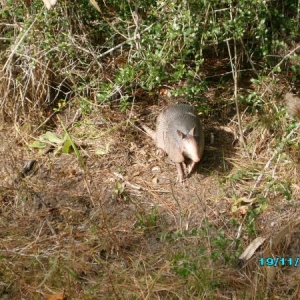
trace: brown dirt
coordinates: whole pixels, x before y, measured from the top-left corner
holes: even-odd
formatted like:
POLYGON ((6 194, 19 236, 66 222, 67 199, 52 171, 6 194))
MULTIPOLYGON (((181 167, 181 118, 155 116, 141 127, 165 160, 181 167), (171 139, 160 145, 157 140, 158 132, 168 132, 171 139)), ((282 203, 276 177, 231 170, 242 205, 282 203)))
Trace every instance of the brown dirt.
MULTIPOLYGON (((239 243, 241 247, 235 242, 238 227, 236 223, 243 223, 253 204, 237 204, 238 210, 233 213, 232 208, 238 199, 244 197, 254 185, 254 180, 268 161, 268 157, 259 157, 258 147, 255 153, 258 157, 254 162, 237 143, 237 124, 227 118, 233 109, 219 109, 221 119, 201 116, 205 131, 206 146, 202 160, 193 174, 181 185, 176 182, 176 167, 166 158, 156 157, 154 142, 135 127, 127 123, 128 115, 120 113, 117 108, 102 107, 88 116, 81 116, 80 126, 70 125, 69 131, 79 149, 85 164, 85 172, 74 154, 64 154, 51 151, 45 154, 29 147, 30 136, 4 127, 1 134, 2 144, 0 148, 0 211, 1 215, 0 224, 1 250, 0 271, 6 276, 1 282, 3 299, 38 299, 39 295, 55 294, 64 291, 67 298, 74 299, 142 299, 150 298, 175 299, 188 296, 193 300, 208 292, 215 300, 251 291, 252 282, 250 276, 262 252, 252 259, 252 263, 237 269, 228 263, 225 253, 233 259, 236 252, 240 253, 255 238, 245 233, 239 243), (202 273, 189 278, 189 285, 184 276, 178 276, 181 264, 190 263, 192 268, 195 263, 202 273), (22 169, 29 160, 37 160, 29 174, 22 175, 22 169), (249 169, 249 178, 244 172, 242 178, 231 179, 242 169, 249 169), (215 279, 219 282, 214 290, 211 284, 215 279), (103 151, 101 155, 96 154, 99 149, 103 151), (199 288, 199 279, 204 285, 199 288)), ((266 210, 261 210, 256 220, 256 234, 270 238, 294 216, 298 216, 300 210, 292 202, 282 201, 280 193, 272 192, 269 196, 270 204, 266 210)), ((134 115, 142 116, 151 127, 162 104, 154 103, 146 112, 143 104, 133 107, 134 115)), ((71 109, 65 111, 61 116, 65 124, 71 124, 76 111, 71 109)), ((287 172, 287 166, 279 165, 278 175, 287 172)), ((296 252, 286 242, 287 255, 296 252)), ((253 129, 248 135, 248 142, 257 135, 253 129)), ((61 135, 63 131, 57 122, 56 133, 61 135)), ((261 153, 267 153, 262 144, 261 153)), ((297 187, 298 177, 293 181, 297 187)), ((293 196, 298 195, 299 188, 293 196)))

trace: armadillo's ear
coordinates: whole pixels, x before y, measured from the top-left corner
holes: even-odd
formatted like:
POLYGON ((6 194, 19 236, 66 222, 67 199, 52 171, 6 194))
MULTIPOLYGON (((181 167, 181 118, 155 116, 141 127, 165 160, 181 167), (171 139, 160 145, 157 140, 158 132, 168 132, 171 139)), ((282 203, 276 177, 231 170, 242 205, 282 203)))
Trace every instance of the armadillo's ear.
POLYGON ((194 136, 196 135, 196 127, 194 127, 190 130, 189 135, 194 136))
POLYGON ((177 133, 180 138, 183 139, 184 137, 184 133, 177 129, 177 133))

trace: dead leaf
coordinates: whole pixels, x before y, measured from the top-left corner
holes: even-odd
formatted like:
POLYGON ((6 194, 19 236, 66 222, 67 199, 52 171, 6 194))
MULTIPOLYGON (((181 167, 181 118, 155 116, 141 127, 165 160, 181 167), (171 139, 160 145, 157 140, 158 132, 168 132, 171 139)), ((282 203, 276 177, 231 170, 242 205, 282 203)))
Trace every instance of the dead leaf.
POLYGON ((51 9, 56 4, 57 0, 42 0, 47 9, 51 9))
POLYGON ((244 205, 242 206, 241 206, 238 208, 236 213, 241 214, 239 215, 244 215, 248 212, 248 208, 250 207, 244 205))
POLYGON ((242 254, 240 255, 239 259, 249 260, 257 249, 262 245, 266 238, 261 237, 257 237, 259 238, 254 239, 248 246, 242 254))
POLYGON ((90 3, 100 12, 101 12, 100 8, 95 0, 90 0, 90 3))
POLYGON ((59 293, 51 295, 45 295, 45 300, 64 300, 65 298, 65 293, 63 292, 61 293, 59 293))
POLYGON ((240 197, 241 202, 246 203, 252 203, 257 199, 255 198, 250 198, 250 199, 246 197, 242 197, 241 199, 240 197))

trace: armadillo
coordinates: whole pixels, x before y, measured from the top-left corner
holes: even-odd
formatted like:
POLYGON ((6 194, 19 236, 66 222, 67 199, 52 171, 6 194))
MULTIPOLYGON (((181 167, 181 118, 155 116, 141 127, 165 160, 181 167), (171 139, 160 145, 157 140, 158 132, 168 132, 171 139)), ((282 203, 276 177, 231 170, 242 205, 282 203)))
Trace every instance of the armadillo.
POLYGON ((159 153, 166 153, 169 157, 176 165, 178 173, 178 181, 183 183, 184 177, 183 165, 186 164, 188 170, 188 174, 191 173, 196 163, 200 161, 201 159, 204 147, 204 133, 199 119, 193 107, 187 104, 177 104, 166 107, 157 118, 156 131, 151 130, 149 127, 141 124, 142 128, 155 140, 159 153))

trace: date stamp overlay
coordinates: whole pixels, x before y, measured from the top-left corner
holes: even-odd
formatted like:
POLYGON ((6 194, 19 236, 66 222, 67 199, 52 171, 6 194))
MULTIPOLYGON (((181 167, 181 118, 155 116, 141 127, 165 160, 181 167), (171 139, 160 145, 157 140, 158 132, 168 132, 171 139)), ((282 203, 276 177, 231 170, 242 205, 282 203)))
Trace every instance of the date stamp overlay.
POLYGON ((267 258, 262 257, 258 259, 260 267, 261 266, 278 267, 282 266, 281 267, 287 266, 288 267, 300 267, 300 257, 294 257, 296 258, 290 257, 265 257, 267 258))

